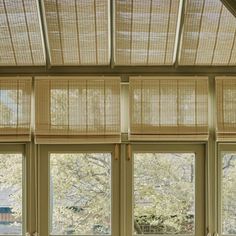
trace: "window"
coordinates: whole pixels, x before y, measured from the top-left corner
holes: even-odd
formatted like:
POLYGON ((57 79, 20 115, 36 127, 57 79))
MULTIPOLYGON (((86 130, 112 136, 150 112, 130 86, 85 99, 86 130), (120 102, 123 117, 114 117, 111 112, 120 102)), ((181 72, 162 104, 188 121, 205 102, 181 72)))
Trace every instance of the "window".
POLYGON ((50 46, 51 62, 54 65, 108 65, 110 57, 110 34, 109 17, 110 1, 105 0, 95 1, 76 1, 56 2, 48 0, 44 0, 45 9, 45 13, 48 33, 48 37, 50 46))
POLYGON ((40 234, 45 235, 118 235, 118 231, 119 223, 116 221, 120 218, 118 212, 119 206, 119 198, 117 193, 119 186, 118 161, 113 159, 115 154, 113 145, 109 146, 97 145, 78 146, 72 145, 62 146, 54 145, 48 146, 43 144, 40 160, 40 184, 40 209, 49 209, 49 211, 41 211, 40 216, 41 225, 40 234))
POLYGON ((219 232, 223 235, 236 235, 236 149, 234 145, 226 144, 220 144, 219 147, 219 156, 218 154, 219 162, 219 174, 220 172, 219 187, 220 192, 219 201, 219 232))
POLYGON ((51 227, 51 234, 54 235, 74 234, 79 235, 90 235, 111 234, 111 153, 50 153, 50 211, 51 217, 50 221, 51 227))
POLYGON ((41 78, 37 77, 35 84, 35 95, 36 100, 35 104, 36 112, 36 126, 35 130, 36 136, 36 143, 61 143, 88 143, 93 142, 97 139, 101 143, 111 142, 111 138, 115 144, 120 141, 120 77, 112 77, 106 78, 93 76, 95 77, 75 77, 71 78, 65 77, 47 77, 41 78))
POLYGON ((132 171, 132 175, 129 176, 128 182, 132 187, 132 191, 128 197, 129 204, 132 200, 132 208, 127 212, 132 225, 132 231, 134 235, 151 234, 165 234, 204 235, 204 180, 204 147, 195 145, 188 145, 184 147, 181 145, 150 145, 133 145, 132 163, 128 164, 128 171, 132 171))
POLYGON ((22 235, 26 232, 37 232, 44 236, 71 235, 96 235, 127 236, 145 234, 170 234, 202 236, 207 232, 220 232, 223 236, 236 235, 235 196, 235 170, 236 148, 228 144, 220 144, 219 163, 219 170, 216 172, 215 143, 213 132, 215 128, 217 141, 223 142, 230 141, 234 142, 235 138, 234 90, 235 84, 233 78, 217 78, 214 91, 214 79, 210 79, 210 92, 207 78, 153 77, 131 77, 120 92, 120 78, 86 77, 70 78, 64 77, 40 78, 36 77, 34 94, 31 93, 32 81, 27 78, 1 80, 0 100, 2 109, 0 140, 4 142, 30 142, 24 145, 0 145, 0 230, 0 234, 22 235), (217 128, 213 126, 213 102, 217 111, 217 128), (35 96, 35 115, 30 113, 32 96, 35 96), (115 150, 118 145, 121 150, 121 159, 115 150), (35 129, 31 133, 31 123, 35 119, 35 129), (209 158, 205 158, 205 144, 209 158), (216 209, 219 193, 219 211, 216 209), (216 189, 216 181, 219 181, 219 190, 216 189), (131 147, 131 151, 126 151, 126 145, 131 147), (120 128, 122 122, 122 143, 120 128), (36 143, 31 142, 32 137, 36 143))
POLYGON ((176 141, 177 139, 182 140, 207 140, 208 136, 208 81, 206 77, 156 77, 141 76, 137 77, 130 77, 129 91, 130 99, 129 101, 130 105, 130 140, 171 140, 176 141))
POLYGON ((30 141, 31 127, 30 123, 31 119, 31 95, 32 79, 29 77, 21 77, 19 80, 13 77, 7 78, 0 78, 0 141, 6 142, 8 141, 12 142, 17 141, 30 141))
POLYGON ((114 16, 115 14, 115 30, 114 45, 115 63, 118 65, 170 65, 174 63, 175 57, 175 47, 176 33, 178 26, 178 14, 180 2, 179 0, 173 1, 144 1, 140 0, 132 1, 123 1, 119 0, 114 2, 115 8, 114 16))
POLYGON ((11 145, 1 145, 0 148, 0 235, 22 235, 24 231, 24 183, 24 158, 23 153, 20 146, 11 145))

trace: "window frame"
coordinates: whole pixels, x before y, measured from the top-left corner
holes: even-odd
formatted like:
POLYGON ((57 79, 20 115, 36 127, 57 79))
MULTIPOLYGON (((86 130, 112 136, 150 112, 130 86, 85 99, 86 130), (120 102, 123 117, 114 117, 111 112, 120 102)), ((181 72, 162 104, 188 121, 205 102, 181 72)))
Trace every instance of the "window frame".
MULTIPOLYGON (((111 236, 119 236, 119 210, 120 206, 119 197, 119 158, 115 150, 115 145, 92 144, 84 145, 76 145, 72 144, 64 145, 58 145, 56 144, 52 145, 48 145, 39 145, 38 152, 38 215, 38 229, 39 235, 49 236, 50 235, 50 185, 49 181, 50 167, 49 161, 50 158, 49 153, 92 153, 96 152, 100 153, 104 152, 111 153, 111 196, 112 194, 111 203, 111 236), (46 210, 39 210, 41 209, 48 209, 46 210)), ((82 234, 78 236, 83 236, 82 234)))
MULTIPOLYGON (((125 214, 126 220, 125 225, 126 231, 125 235, 128 236, 133 235, 133 194, 133 169, 134 165, 133 163, 134 157, 134 153, 151 152, 161 152, 165 153, 176 152, 194 152, 198 158, 195 159, 196 163, 195 170, 196 175, 195 178, 195 188, 200 191, 195 191, 195 236, 204 236, 206 232, 206 218, 206 189, 207 185, 206 183, 207 179, 206 168, 207 158, 205 144, 193 144, 188 143, 184 144, 170 143, 150 143, 146 144, 140 143, 141 144, 135 143, 126 146, 126 161, 123 166, 126 169, 122 171, 126 173, 126 181, 125 190, 126 198, 125 196, 126 204, 126 209, 125 214)), ((159 235, 161 234, 152 234, 155 235, 159 235)), ((171 233, 167 235, 172 235, 171 233)), ((162 234, 163 235, 167 234, 162 234)))
POLYGON ((223 234, 222 231, 222 158, 221 153, 224 152, 235 152, 236 154, 236 145, 233 143, 218 143, 217 146, 217 173, 218 171, 217 178, 217 216, 218 214, 217 221, 217 230, 219 235, 222 236, 233 236, 236 234, 223 234))
MULTIPOLYGON (((16 234, 19 235, 25 235, 29 228, 30 222, 30 217, 28 217, 30 214, 29 200, 30 196, 28 181, 30 179, 28 178, 29 172, 29 165, 30 167, 29 159, 27 153, 26 146, 23 144, 12 144, 6 143, 8 144, 1 143, 0 146, 0 154, 8 153, 9 154, 22 154, 22 203, 22 234, 16 234)), ((5 236, 8 234, 0 234, 1 236, 5 236)))

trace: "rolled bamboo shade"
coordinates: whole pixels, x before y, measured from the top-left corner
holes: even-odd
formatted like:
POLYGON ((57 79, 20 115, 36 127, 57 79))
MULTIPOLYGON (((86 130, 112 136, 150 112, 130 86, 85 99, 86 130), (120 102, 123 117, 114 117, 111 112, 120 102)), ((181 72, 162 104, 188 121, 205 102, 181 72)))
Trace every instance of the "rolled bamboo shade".
POLYGON ((178 77, 130 77, 130 140, 154 140, 158 139, 163 140, 182 140, 189 139, 198 140, 207 139, 208 135, 208 82, 207 78, 199 77, 187 77, 182 78, 178 77))
POLYGON ((0 78, 0 141, 4 142, 11 141, 15 142, 16 141, 31 141, 31 78, 18 78, 14 77, 14 78, 8 77, 10 78, 0 78))
POLYGON ((115 3, 115 64, 120 65, 170 65, 174 63, 174 56, 175 46, 179 7, 179 0, 171 1, 173 0, 126 0, 128 1, 117 0, 115 3))
POLYGON ((40 23, 39 12, 37 0, 26 1, 24 0, 0 0, 0 66, 35 65, 45 65, 45 60, 44 49, 42 35, 40 23))
POLYGON ((236 139, 236 77, 216 77, 216 92, 217 114, 217 139, 218 141, 231 140, 235 141, 236 139))
POLYGON ((47 25, 51 56, 51 63, 54 65, 108 65, 110 62, 110 23, 109 15, 110 1, 106 0, 69 0, 65 1, 59 0, 44 0, 47 25))
POLYGON ((69 78, 63 77, 37 77, 35 83, 35 96, 36 100, 35 104, 36 110, 36 129, 35 131, 37 143, 75 143, 120 142, 120 78, 116 77, 73 77, 69 78))
POLYGON ((179 63, 182 65, 236 65, 236 19, 221 2, 220 0, 187 0, 184 18, 184 25, 182 39, 182 44, 179 63))

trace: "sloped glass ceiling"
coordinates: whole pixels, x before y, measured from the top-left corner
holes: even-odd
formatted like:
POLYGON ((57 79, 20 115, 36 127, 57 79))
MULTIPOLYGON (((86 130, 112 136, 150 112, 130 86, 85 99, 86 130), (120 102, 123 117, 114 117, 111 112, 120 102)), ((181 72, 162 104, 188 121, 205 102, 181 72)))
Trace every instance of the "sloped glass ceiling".
POLYGON ((116 40, 115 45, 115 63, 125 65, 129 64, 136 65, 159 65, 174 64, 174 55, 176 34, 179 6, 179 0, 126 0, 128 1, 120 0, 115 0, 116 4, 115 37, 116 40))
POLYGON ((179 65, 236 65, 236 19, 222 4, 220 0, 120 0, 113 0, 113 4, 108 0, 0 0, 0 66, 45 65, 45 48, 49 48, 50 64, 62 66, 71 65, 109 65, 111 60, 117 65, 174 65, 177 57, 179 65), (183 27, 179 27, 181 7, 184 1, 183 27), (44 25, 48 46, 44 46, 42 30, 42 21, 44 25), (41 4, 44 12, 40 11, 39 4, 41 4))
POLYGON ((45 60, 43 47, 43 43, 40 26, 39 19, 37 0, 0 0, 0 65, 40 65, 45 64, 45 60))
POLYGON ((236 20, 232 14, 227 10, 219 0, 187 0, 186 3, 185 16, 182 44, 182 48, 180 58, 180 64, 185 65, 236 65, 236 45, 235 41, 236 35, 236 20))
POLYGON ((110 63, 110 28, 109 21, 110 13, 109 9, 110 5, 108 0, 44 0, 49 42, 51 57, 51 63, 54 65, 101 65, 110 63))

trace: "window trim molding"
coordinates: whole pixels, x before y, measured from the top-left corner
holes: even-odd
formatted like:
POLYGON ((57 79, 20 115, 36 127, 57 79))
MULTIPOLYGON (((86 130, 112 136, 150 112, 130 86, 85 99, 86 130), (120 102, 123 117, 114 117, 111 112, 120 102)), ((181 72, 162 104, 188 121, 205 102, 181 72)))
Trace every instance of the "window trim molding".
POLYGON ((26 148, 24 144, 14 144, 4 143, 0 143, 0 153, 4 154, 5 153, 14 154, 14 153, 18 154, 22 154, 22 235, 25 235, 28 230, 30 224, 30 219, 29 214, 30 216, 29 200, 30 196, 29 195, 29 190, 28 181, 26 181, 30 178, 28 177, 29 173, 28 169, 29 163, 29 157, 27 154, 26 148))
POLYGON ((200 207, 196 206, 195 210, 200 208, 200 210, 195 212, 195 226, 198 225, 195 229, 195 236, 202 236, 206 234, 207 228, 207 221, 206 223, 207 215, 206 197, 207 185, 207 175, 206 171, 207 165, 206 166, 207 160, 206 148, 204 144, 200 144, 186 143, 182 144, 172 143, 167 143, 163 144, 159 143, 153 144, 131 144, 131 159, 127 158, 129 148, 126 144, 126 159, 124 164, 122 165, 123 169, 121 173, 125 173, 126 180, 125 191, 125 202, 126 210, 124 214, 126 218, 125 225, 123 226, 126 230, 125 235, 128 236, 133 235, 133 173, 133 156, 134 152, 196 152, 196 157, 199 156, 200 158, 196 160, 196 173, 200 173, 196 177, 196 189, 201 189, 201 191, 195 191, 195 196, 196 198, 195 203, 200 205, 200 207), (201 225, 201 227, 198 226, 201 225))
POLYGON ((217 210, 217 230, 219 235, 222 236, 230 236, 230 235, 222 233, 222 158, 221 153, 224 152, 235 152, 236 154, 236 148, 235 143, 224 143, 221 142, 217 143, 217 178, 216 182, 217 188, 217 210))
POLYGON ((49 205, 50 200, 49 191, 49 185, 48 178, 50 169, 49 168, 49 158, 48 154, 53 152, 56 153, 70 153, 103 152, 107 152, 111 153, 112 157, 111 161, 112 165, 112 176, 111 174, 112 182, 112 201, 111 208, 112 218, 112 229, 111 236, 119 236, 119 210, 120 206, 119 193, 119 156, 117 160, 115 149, 115 145, 39 145, 38 152, 38 200, 39 198, 37 209, 38 207, 38 228, 37 232, 41 235, 48 236, 50 235, 49 222, 49 205), (39 209, 48 209, 48 210, 44 211, 39 209))

